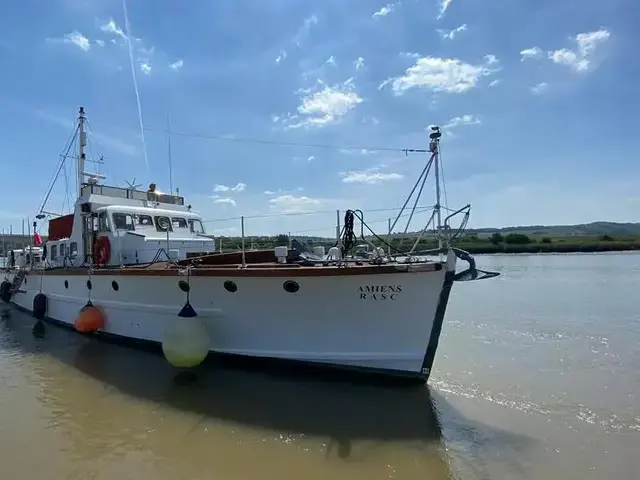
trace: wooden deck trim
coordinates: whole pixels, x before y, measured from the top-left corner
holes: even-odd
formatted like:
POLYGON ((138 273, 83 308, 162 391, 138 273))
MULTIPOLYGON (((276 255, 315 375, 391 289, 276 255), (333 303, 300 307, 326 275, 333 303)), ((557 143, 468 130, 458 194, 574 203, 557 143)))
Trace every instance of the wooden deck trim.
MULTIPOLYGON (((372 265, 340 267, 328 267, 322 266, 314 267, 286 265, 279 266, 273 265, 257 267, 249 266, 245 268, 235 265, 212 267, 196 267, 191 270, 191 276, 200 277, 224 277, 228 278, 241 277, 318 277, 341 276, 371 275, 401 273, 412 273, 416 271, 424 272, 441 270, 444 266, 440 263, 422 263, 419 270, 410 269, 410 264, 401 264, 374 266, 372 265)), ((159 277, 184 276, 179 269, 174 267, 166 268, 160 268, 153 266, 147 268, 131 266, 133 267, 94 269, 92 275, 99 276, 126 276, 159 277)), ((88 275, 88 268, 64 268, 45 270, 42 275, 49 276, 73 276, 88 275)), ((39 275, 40 271, 31 271, 31 275, 39 275)))

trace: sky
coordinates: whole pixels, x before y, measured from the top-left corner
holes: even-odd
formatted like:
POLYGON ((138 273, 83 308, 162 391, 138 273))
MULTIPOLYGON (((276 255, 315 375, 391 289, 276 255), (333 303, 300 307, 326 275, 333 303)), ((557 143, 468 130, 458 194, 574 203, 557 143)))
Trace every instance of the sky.
MULTIPOLYGON (((640 17, 640 4, 634 0, 401 0, 389 3, 372 0, 124 0, 25 0, 3 2, 0 18, 0 163, 0 190, 5 200, 0 208, 0 229, 20 231, 22 219, 36 215, 82 104, 89 120, 89 158, 105 158, 100 168, 110 184, 124 186, 133 180, 143 188, 154 181, 163 192, 176 188, 205 220, 208 233, 227 236, 240 234, 240 216, 245 216, 245 234, 333 234, 337 210, 361 208, 370 227, 383 234, 410 192, 429 156, 403 153, 403 149, 427 149, 430 124, 443 127, 441 163, 449 208, 472 204, 470 227, 581 223, 595 221, 640 222, 640 141, 638 115, 640 104, 640 34, 634 22, 640 17)), ((53 190, 45 211, 65 213, 75 200, 74 165, 70 160, 53 190)), ((431 178, 418 205, 429 206, 436 200, 431 178)), ((420 230, 427 218, 426 210, 413 219, 410 230, 420 230)), ((396 229, 404 229, 405 216, 396 229)))

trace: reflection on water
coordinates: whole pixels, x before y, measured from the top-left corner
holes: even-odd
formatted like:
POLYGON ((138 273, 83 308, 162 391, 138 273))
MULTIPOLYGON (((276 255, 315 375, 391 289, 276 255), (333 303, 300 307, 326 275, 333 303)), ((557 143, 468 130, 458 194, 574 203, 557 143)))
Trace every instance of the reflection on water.
MULTIPOLYGON (((3 402, 5 408, 14 408, 14 424, 37 423, 45 430, 52 430, 60 447, 51 454, 64 457, 69 463, 61 469, 60 476, 86 471, 87 464, 101 464, 100 476, 118 472, 116 463, 125 458, 132 468, 145 470, 154 478, 208 478, 213 472, 227 478, 268 478, 277 476, 313 478, 396 478, 403 477, 445 479, 453 476, 447 452, 443 444, 439 408, 452 409, 443 398, 424 387, 389 388, 367 384, 353 383, 353 378, 341 378, 332 373, 330 378, 305 378, 302 373, 251 371, 208 364, 197 370, 195 379, 179 374, 159 356, 101 342, 49 325, 43 338, 34 338, 31 332, 32 318, 13 310, 2 328, 3 364, 15 379, 18 369, 29 389, 36 390, 37 405, 27 410, 19 395, 3 402)), ((515 436, 505 441, 522 442, 515 436)))
POLYGON ((640 446, 640 349, 640 300, 636 300, 640 281, 640 256, 501 256, 479 258, 478 267, 501 270, 504 275, 492 281, 456 287, 430 387, 385 387, 362 383, 335 373, 310 377, 307 372, 251 370, 210 362, 196 370, 196 378, 179 374, 159 356, 105 343, 48 325, 40 338, 32 335, 33 318, 11 309, 9 319, 1 315, 8 307, 0 304, 0 462, 3 478, 94 479, 289 479, 451 479, 474 480, 495 478, 568 479, 634 478, 640 446))

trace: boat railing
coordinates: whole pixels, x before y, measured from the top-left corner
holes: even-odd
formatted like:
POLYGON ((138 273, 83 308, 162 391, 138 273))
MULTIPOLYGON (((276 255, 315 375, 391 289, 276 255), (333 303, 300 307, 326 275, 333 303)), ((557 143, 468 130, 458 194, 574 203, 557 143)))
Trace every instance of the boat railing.
POLYGON ((92 194, 96 195, 137 200, 141 200, 152 201, 160 203, 184 206, 184 197, 169 194, 149 192, 136 190, 129 188, 125 188, 94 184, 87 184, 82 187, 81 192, 83 196, 92 194))
POLYGON ((371 210, 349 210, 352 214, 351 218, 345 218, 346 211, 315 211, 274 213, 204 220, 209 234, 215 239, 215 245, 217 253, 241 252, 253 249, 261 250, 284 246, 316 255, 317 247, 328 255, 334 246, 341 252, 341 258, 357 261, 361 260, 363 247, 368 249, 366 260, 413 262, 424 256, 423 250, 430 256, 439 245, 438 238, 442 239, 442 246, 452 244, 462 234, 470 206, 457 210, 441 207, 448 215, 440 228, 434 224, 434 206, 417 207, 414 211, 401 213, 399 217, 408 222, 414 221, 418 228, 403 225, 392 229, 394 216, 401 208, 390 208, 371 210), (461 228, 451 228, 451 219, 463 216, 461 228), (280 231, 273 231, 274 219, 279 216, 280 231), (345 229, 350 230, 345 237, 345 229))

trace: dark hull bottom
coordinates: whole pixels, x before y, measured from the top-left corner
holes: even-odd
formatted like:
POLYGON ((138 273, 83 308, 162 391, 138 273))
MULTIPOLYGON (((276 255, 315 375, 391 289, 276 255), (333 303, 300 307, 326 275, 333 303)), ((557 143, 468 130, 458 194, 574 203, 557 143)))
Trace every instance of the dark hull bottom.
MULTIPOLYGON (((203 365, 214 364, 232 368, 256 369, 280 375, 313 377, 319 379, 348 381, 354 383, 371 383, 398 386, 413 386, 427 384, 428 375, 397 370, 378 369, 323 363, 267 357, 258 357, 226 353, 210 352, 203 365)), ((57 327, 73 332, 77 335, 88 336, 97 340, 129 348, 141 349, 157 355, 163 355, 161 343, 155 341, 135 339, 105 332, 100 332, 93 334, 83 334, 78 332, 70 325, 47 316, 44 321, 57 327)), ((27 314, 32 315, 30 310, 15 304, 11 302, 12 307, 27 314)), ((37 323, 35 317, 32 322, 37 323)))

